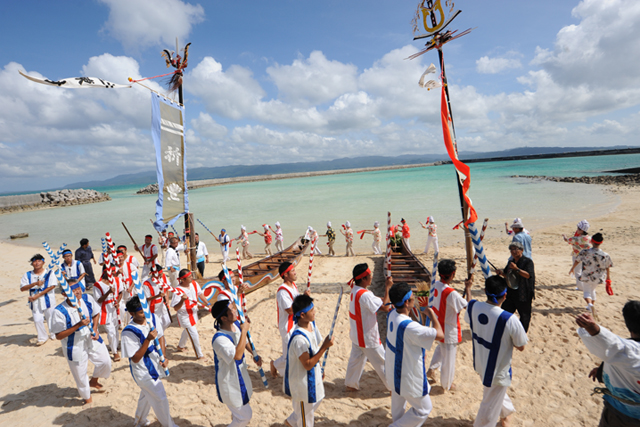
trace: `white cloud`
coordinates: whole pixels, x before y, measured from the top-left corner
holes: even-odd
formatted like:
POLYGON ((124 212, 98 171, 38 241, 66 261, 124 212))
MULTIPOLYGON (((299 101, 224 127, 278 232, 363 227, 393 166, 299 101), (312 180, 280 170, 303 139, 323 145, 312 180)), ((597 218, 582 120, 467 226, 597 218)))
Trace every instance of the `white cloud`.
POLYGON ((511 57, 501 57, 489 58, 488 56, 484 56, 476 61, 476 69, 479 73, 486 74, 497 74, 503 71, 513 69, 517 69, 522 67, 520 59, 511 57))
POLYGON ((160 45, 164 48, 172 49, 175 45, 175 37, 184 42, 190 33, 193 25, 200 23, 204 20, 204 10, 202 6, 183 2, 179 0, 99 0, 109 7, 109 17, 104 27, 110 35, 122 43, 125 48, 134 51, 144 48, 160 45))

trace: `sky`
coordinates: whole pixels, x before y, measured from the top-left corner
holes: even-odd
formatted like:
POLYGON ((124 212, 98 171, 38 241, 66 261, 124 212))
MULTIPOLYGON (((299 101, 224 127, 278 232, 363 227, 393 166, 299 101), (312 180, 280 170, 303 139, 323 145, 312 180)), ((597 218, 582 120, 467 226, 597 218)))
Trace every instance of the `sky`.
MULTIPOLYGON (((151 105, 149 91, 137 85, 127 90, 67 90, 39 85, 19 76, 18 71, 55 80, 80 76, 98 77, 119 83, 169 72, 159 51, 190 42, 189 63, 184 80, 187 164, 189 168, 324 160, 372 155, 445 154, 439 115, 440 91, 420 88, 417 81, 430 63, 437 63, 437 53, 430 52, 413 60, 405 59, 422 48, 425 42, 413 41, 411 21, 419 1, 295 0, 252 2, 237 1, 123 0, 68 0, 62 3, 25 0, 0 4, 0 38, 4 41, 0 66, 0 192, 31 191, 156 169, 150 133, 151 105)), ((637 136, 640 131, 640 2, 629 0, 538 1, 534 2, 457 0, 453 8, 463 10, 448 28, 474 31, 443 46, 459 149, 463 151, 493 151, 528 146, 595 146, 638 145, 637 136)), ((144 82, 155 90, 165 91, 162 78, 144 82)))

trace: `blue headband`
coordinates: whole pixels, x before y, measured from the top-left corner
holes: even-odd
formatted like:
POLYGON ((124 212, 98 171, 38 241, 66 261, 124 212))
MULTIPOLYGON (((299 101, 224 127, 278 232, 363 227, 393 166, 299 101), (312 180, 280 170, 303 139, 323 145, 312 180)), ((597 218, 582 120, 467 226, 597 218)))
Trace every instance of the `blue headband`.
POLYGON ((225 232, 226 234, 226 230, 225 229, 221 229, 221 232, 225 232))
POLYGON ((296 324, 298 320, 303 313, 306 313, 314 307, 314 305, 312 302, 310 305, 300 310, 294 314, 294 319, 296 322, 296 324))
POLYGON ((63 251, 62 254, 63 256, 67 254, 72 254, 72 251, 68 249, 67 249, 63 251))
POLYGON ((76 284, 70 285, 70 288, 72 291, 80 287, 81 287, 81 283, 79 282, 74 283, 76 284))
POLYGON ((486 294, 490 301, 491 301, 496 304, 498 303, 498 298, 502 298, 506 293, 507 292, 507 288, 505 288, 501 293, 496 295, 492 294, 489 293, 485 291, 486 294))
POLYGON ((405 293, 405 295, 401 301, 397 303, 392 303, 392 302, 385 304, 388 305, 394 305, 394 306, 399 308, 403 306, 412 296, 413 295, 411 290, 410 289, 406 295, 405 293))

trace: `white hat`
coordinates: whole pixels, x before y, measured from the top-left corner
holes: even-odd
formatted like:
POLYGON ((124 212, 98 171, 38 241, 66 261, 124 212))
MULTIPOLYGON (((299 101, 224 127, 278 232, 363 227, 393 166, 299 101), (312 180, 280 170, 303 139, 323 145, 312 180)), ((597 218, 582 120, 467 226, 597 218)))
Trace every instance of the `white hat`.
POLYGON ((428 222, 430 223, 434 223, 435 221, 433 216, 429 216, 428 218, 428 222))
POLYGON ((581 221, 577 224, 577 228, 585 232, 587 232, 590 226, 590 225, 586 219, 581 221))
POLYGON ((276 227, 280 227, 280 225, 279 221, 276 221, 275 224, 276 227))
POLYGON ((328 221, 327 223, 327 227, 330 228, 331 226, 331 221, 328 221))
POLYGON ((243 225, 241 225, 241 230, 246 231, 246 227, 243 225))
POLYGON ((264 229, 267 230, 268 230, 269 226, 267 224, 263 224, 264 229))
POLYGON ((346 221, 345 223, 346 227, 350 227, 351 225, 349 221, 346 221))
POLYGON ((308 226, 308 230, 310 231, 314 231, 313 230, 312 226, 308 226))
POLYGON ((519 221, 514 221, 512 225, 511 226, 512 230, 514 228, 521 228, 523 229, 524 227, 520 219, 518 218, 515 219, 519 221))
POLYGON ((380 227, 379 226, 379 221, 375 221, 374 224, 374 228, 380 227))

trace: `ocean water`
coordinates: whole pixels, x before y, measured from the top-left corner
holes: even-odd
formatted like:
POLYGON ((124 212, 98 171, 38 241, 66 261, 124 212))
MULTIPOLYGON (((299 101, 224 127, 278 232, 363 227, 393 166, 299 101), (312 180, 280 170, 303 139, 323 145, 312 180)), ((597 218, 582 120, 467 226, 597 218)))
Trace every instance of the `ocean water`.
MULTIPOLYGON (((433 214, 437 225, 440 245, 451 245, 462 241, 462 232, 451 229, 462 219, 454 169, 451 164, 430 167, 345 174, 234 184, 197 189, 189 192, 191 212, 217 234, 222 227, 234 238, 240 233, 240 226, 245 225, 248 231, 261 230, 261 224, 280 221, 284 230, 285 246, 304 233, 309 224, 322 234, 326 229, 326 222, 331 221, 336 232, 349 219, 354 230, 371 229, 374 221, 379 221, 384 234, 389 210, 395 225, 404 217, 412 229, 412 245, 414 250, 423 248, 427 234, 418 223, 433 214)), ((478 213, 480 223, 486 217, 490 218, 488 236, 498 236, 505 221, 511 222, 514 217, 521 217, 526 228, 532 231, 550 225, 597 217, 613 210, 620 199, 599 186, 541 181, 509 177, 513 175, 543 175, 566 176, 598 175, 607 170, 640 166, 640 154, 627 155, 471 163, 471 187, 469 194, 478 213)), ((30 237, 13 242, 21 245, 38 246, 45 240, 54 248, 65 242, 75 250, 81 238, 87 237, 95 250, 101 249, 100 239, 106 231, 111 233, 116 244, 131 244, 120 222, 125 223, 140 245, 145 234, 156 234, 149 220, 154 218, 156 195, 134 195, 138 187, 111 187, 98 190, 108 192, 113 200, 109 202, 0 215, 0 239, 6 241, 10 234, 28 232, 30 237)), ((196 222, 196 230, 209 249, 219 253, 218 245, 210 234, 196 222)), ((356 238, 354 249, 361 252, 370 251, 371 237, 366 235, 363 240, 356 238)), ((252 252, 261 253, 264 245, 261 236, 251 235, 252 252)), ((339 233, 336 247, 338 255, 344 252, 343 237, 339 233)), ((323 238, 319 249, 325 253, 326 247, 323 238)), ((175 227, 180 231, 184 222, 180 219, 175 227)))

